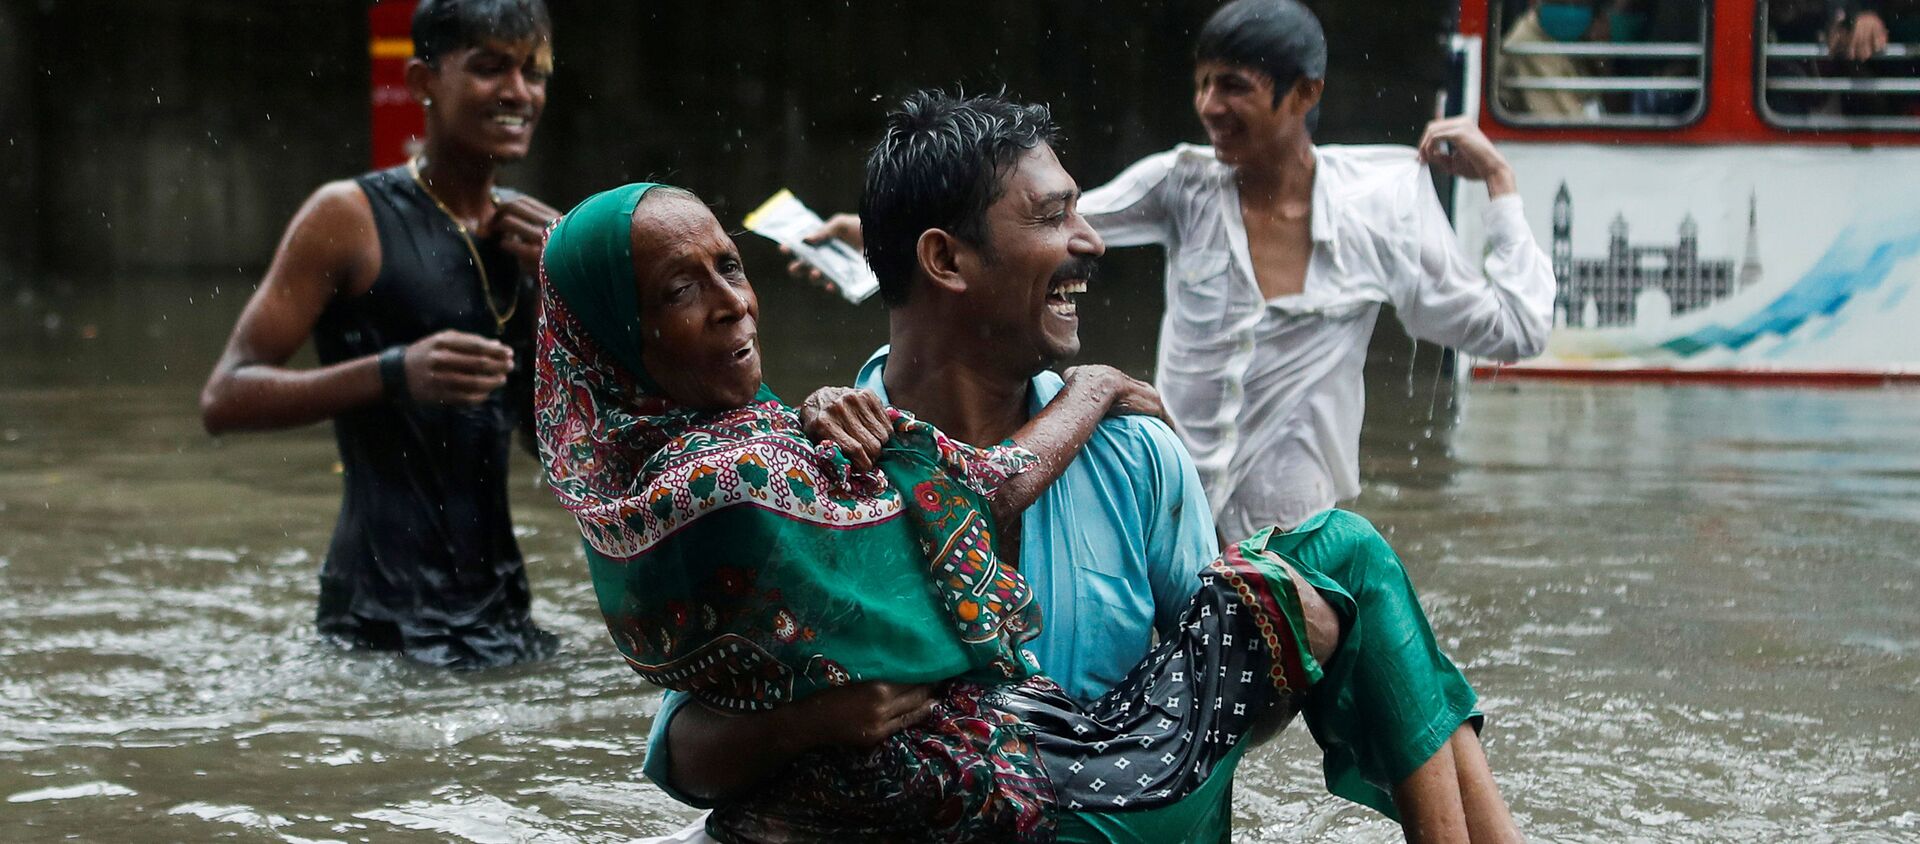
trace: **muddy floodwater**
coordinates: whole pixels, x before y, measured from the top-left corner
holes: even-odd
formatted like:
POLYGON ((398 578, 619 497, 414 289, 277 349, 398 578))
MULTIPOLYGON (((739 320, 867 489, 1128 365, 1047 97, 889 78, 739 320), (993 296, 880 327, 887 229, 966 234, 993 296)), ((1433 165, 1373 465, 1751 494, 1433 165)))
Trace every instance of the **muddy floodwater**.
MULTIPOLYGON (((617 841, 674 830, 694 815, 642 780, 640 765, 658 695, 621 664, 607 642, 572 526, 537 482, 531 459, 515 465, 514 508, 542 622, 564 639, 563 653, 545 664, 454 675, 326 646, 311 631, 318 568, 339 500, 336 460, 327 428, 209 440, 199 429, 194 395, 243 295, 198 284, 119 286, 111 297, 9 296, 0 367, 0 841, 617 841)), ((1417 368, 1374 367, 1364 469, 1369 489, 1352 507, 1378 522, 1403 553, 1441 636, 1485 698, 1488 753, 1521 823, 1537 841, 1917 841, 1920 826, 1920 392, 1481 383, 1452 390, 1417 368)), ((1314 750, 1299 727, 1248 756, 1235 789, 1238 839, 1254 841, 1398 841, 1393 825, 1323 793, 1314 750)), ((845 381, 885 328, 877 310, 807 299, 804 320, 778 318, 802 296, 763 298, 771 381, 791 399, 825 380, 845 381)), ((1082 309, 1091 348, 1143 368, 1152 320, 1093 303, 1082 309)))

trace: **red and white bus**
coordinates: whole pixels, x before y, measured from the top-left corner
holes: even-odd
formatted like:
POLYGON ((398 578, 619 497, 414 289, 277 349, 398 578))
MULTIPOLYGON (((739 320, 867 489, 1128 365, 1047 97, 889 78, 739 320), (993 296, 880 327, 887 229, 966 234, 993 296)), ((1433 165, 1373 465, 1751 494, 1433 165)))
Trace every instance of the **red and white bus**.
MULTIPOLYGON (((1885 0, 1869 20, 1833 11, 1824 0, 1607 0, 1563 4, 1530 0, 1462 0, 1453 53, 1457 69, 1452 112, 1473 114, 1517 169, 1530 226, 1552 256, 1557 284, 1553 334, 1543 357, 1513 365, 1472 362, 1476 377, 1630 378, 1768 383, 1875 384, 1920 379, 1920 2, 1885 0), (1839 57, 1855 28, 1870 33, 1886 31, 1887 45, 1867 58, 1839 57)), ((1455 219, 1468 254, 1482 254, 1481 191, 1456 189, 1455 219)))

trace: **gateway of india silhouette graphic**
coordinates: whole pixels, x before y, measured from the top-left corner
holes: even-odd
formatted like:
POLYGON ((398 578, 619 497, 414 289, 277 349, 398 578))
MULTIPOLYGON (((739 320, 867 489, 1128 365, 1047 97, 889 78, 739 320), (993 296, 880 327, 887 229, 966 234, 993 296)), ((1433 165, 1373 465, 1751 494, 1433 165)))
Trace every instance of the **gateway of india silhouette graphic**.
POLYGON ((1757 250, 1757 202, 1750 192, 1745 254, 1736 271, 1734 262, 1730 259, 1701 260, 1698 254, 1698 225, 1689 212, 1680 223, 1677 242, 1671 245, 1640 245, 1630 243, 1625 215, 1617 213, 1609 228, 1608 252, 1604 257, 1573 257, 1571 244, 1572 200, 1564 180, 1554 198, 1551 263, 1556 280, 1555 327, 1595 328, 1622 327, 1661 322, 1720 301, 1759 282, 1762 272, 1757 250))

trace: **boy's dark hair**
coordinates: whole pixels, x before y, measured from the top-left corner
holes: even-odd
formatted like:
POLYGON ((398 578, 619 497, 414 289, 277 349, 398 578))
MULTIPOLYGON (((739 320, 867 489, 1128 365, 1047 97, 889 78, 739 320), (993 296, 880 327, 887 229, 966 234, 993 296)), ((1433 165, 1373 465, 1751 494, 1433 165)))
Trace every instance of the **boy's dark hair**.
POLYGON ((890 308, 906 302, 918 268, 917 241, 929 229, 943 230, 985 249, 985 211, 1004 193, 1003 176, 1026 151, 1058 140, 1058 130, 1046 105, 1017 103, 1001 95, 950 95, 938 90, 922 90, 909 95, 888 116, 884 135, 868 156, 864 189, 859 208, 867 259, 878 279, 883 300, 890 308))
POLYGON ((1234 0, 1215 11, 1202 28, 1196 40, 1195 62, 1213 61, 1261 70, 1273 80, 1275 106, 1300 78, 1325 79, 1327 45, 1321 24, 1311 11, 1297 0, 1234 0))
POLYGON ((544 0, 422 0, 415 9, 411 25, 411 33, 415 57, 434 65, 440 57, 450 51, 483 45, 494 41, 512 43, 533 39, 541 42, 551 38, 551 22, 544 0))

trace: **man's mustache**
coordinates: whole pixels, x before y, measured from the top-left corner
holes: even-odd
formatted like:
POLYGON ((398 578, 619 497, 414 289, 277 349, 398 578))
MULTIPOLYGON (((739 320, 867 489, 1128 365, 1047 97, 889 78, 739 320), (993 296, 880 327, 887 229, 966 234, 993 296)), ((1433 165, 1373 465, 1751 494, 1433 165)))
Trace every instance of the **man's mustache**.
POLYGON ((1059 266, 1051 277, 1051 283, 1055 285, 1071 280, 1083 280, 1091 284, 1094 279, 1098 269, 1099 263, 1095 258, 1082 256, 1070 259, 1059 266))

